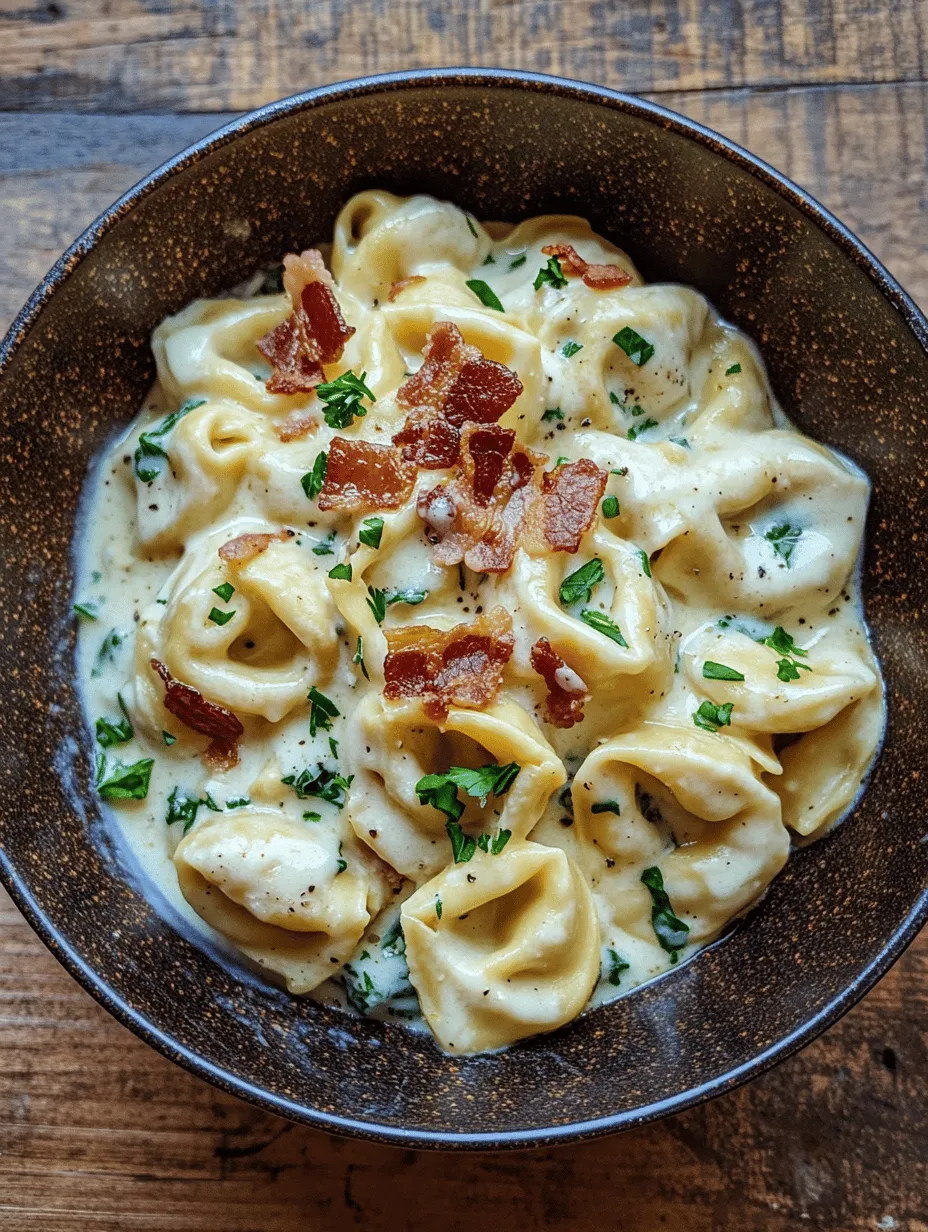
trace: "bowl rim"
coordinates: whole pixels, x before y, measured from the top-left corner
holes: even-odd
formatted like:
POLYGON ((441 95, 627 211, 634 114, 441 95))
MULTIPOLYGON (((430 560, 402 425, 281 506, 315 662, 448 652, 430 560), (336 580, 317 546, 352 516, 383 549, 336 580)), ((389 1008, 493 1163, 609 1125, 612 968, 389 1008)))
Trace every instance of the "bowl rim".
MULTIPOLYGON (((398 71, 355 78, 305 91, 251 110, 196 141, 143 177, 104 211, 71 244, 32 293, 0 343, 0 379, 48 301, 109 231, 167 180, 244 135, 279 119, 341 100, 412 89, 468 87, 535 91, 603 106, 655 123, 720 155, 761 182, 818 226, 869 278, 902 318, 928 356, 928 319, 875 255, 839 220, 807 192, 763 160, 713 130, 659 104, 603 86, 557 76, 499 68, 454 67, 398 71)), ((745 1064, 664 1100, 594 1119, 543 1128, 482 1133, 421 1130, 346 1117, 309 1107, 256 1086, 181 1045, 116 994, 75 948, 65 941, 41 909, 26 880, 0 848, 0 880, 40 940, 78 983, 108 1012, 152 1048, 194 1075, 264 1110, 321 1130, 408 1149, 521 1149, 566 1144, 640 1126, 687 1109, 743 1085, 811 1042, 853 1007, 893 965, 928 920, 928 890, 923 891, 880 954, 809 1020, 745 1064)))

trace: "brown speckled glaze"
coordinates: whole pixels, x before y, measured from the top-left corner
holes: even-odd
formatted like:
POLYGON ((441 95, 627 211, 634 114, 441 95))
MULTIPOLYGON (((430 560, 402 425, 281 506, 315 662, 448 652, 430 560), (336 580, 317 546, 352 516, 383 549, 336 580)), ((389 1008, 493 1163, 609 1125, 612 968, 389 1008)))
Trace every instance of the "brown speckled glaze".
POLYGON ((816 1035, 865 992, 901 951, 928 914, 928 848, 922 775, 928 761, 928 489, 928 324, 890 276, 834 219, 777 174, 715 135, 664 110, 603 90, 531 75, 466 70, 398 75, 315 91, 247 116, 156 172, 108 211, 65 255, 31 299, 0 349, 0 654, 4 687, 0 717, 3 879, 45 942, 94 996, 149 1043, 203 1077, 279 1113, 329 1129, 409 1145, 480 1147, 550 1143, 639 1124, 735 1086, 816 1035), (514 219, 547 211, 577 212, 630 253, 646 278, 692 283, 759 342, 783 403, 802 428, 857 459, 875 483, 864 572, 867 610, 889 689, 890 723, 884 751, 860 806, 834 834, 797 854, 750 920, 684 967, 559 1031, 487 1058, 449 1059, 425 1037, 321 1008, 237 978, 173 931, 136 887, 90 786, 92 752, 72 683, 71 544, 87 464, 114 429, 132 417, 153 374, 148 335, 160 318, 329 233, 338 209, 352 193, 371 185, 450 198, 482 218, 514 219))

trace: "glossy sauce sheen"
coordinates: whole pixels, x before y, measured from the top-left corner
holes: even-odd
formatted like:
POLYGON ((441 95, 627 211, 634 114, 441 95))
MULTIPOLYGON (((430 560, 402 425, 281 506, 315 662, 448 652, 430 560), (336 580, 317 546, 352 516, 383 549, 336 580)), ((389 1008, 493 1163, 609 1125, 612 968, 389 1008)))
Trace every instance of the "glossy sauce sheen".
POLYGON ((629 259, 571 216, 484 228, 449 204, 370 191, 354 198, 340 214, 329 260, 339 304, 353 335, 325 378, 361 372, 376 399, 348 428, 327 427, 316 393, 270 394, 258 341, 289 315, 285 294, 259 294, 195 303, 154 331, 158 381, 138 419, 102 460, 89 485, 76 600, 98 605, 97 620, 81 619, 78 664, 89 719, 131 717, 134 739, 106 749, 107 766, 155 758, 148 798, 112 805, 145 874, 185 919, 292 989, 402 1023, 428 1026, 447 1052, 489 1051, 554 1026, 663 972, 704 945, 757 900, 788 857, 790 838, 822 835, 852 804, 877 746, 883 722, 882 685, 863 622, 855 573, 866 513, 868 481, 839 456, 794 431, 775 406, 757 350, 690 288, 642 284, 629 259), (399 510, 321 511, 301 482, 335 435, 388 445, 408 415, 395 391, 421 363, 429 329, 451 320, 467 342, 517 374, 523 391, 499 422, 551 469, 558 459, 590 459, 608 474, 604 503, 576 553, 518 547, 510 570, 483 575, 437 563, 415 503, 453 472, 423 469, 399 510), (501 608, 511 616, 514 644, 499 700, 483 710, 452 709, 443 723, 426 717, 419 702, 383 700, 384 629, 423 623, 443 630, 501 608), (513 786, 483 803, 459 790, 465 836, 510 834, 505 844, 455 864, 443 813, 416 798, 422 776, 495 763, 521 766, 513 786), (210 772, 202 755, 207 743, 165 711, 151 658, 243 721, 238 765, 210 772), (532 287, 550 244, 571 244, 587 261, 627 272, 629 285, 603 291, 574 276, 532 287), (582 721, 563 729, 545 722, 547 683, 531 664, 540 637, 561 657, 556 680, 585 692, 582 721), (240 534, 294 532, 242 565, 224 565, 217 549, 240 534), (678 947, 661 945, 658 898, 641 879, 657 868, 675 917, 689 929, 678 947), (352 780, 332 801, 298 794, 281 780, 320 770, 352 780), (603 578, 571 605, 558 598, 562 580, 595 559, 603 578), (138 439, 184 406, 191 408, 142 455, 146 483, 136 478, 138 439), (165 824, 170 794, 202 801, 185 840, 183 821, 165 824), (340 712, 311 736, 308 691, 314 685, 340 712), (307 434, 282 441, 280 426, 304 409, 317 421, 307 434), (365 517, 385 521, 379 548, 358 543, 365 517), (368 604, 369 586, 390 596, 382 630, 368 604), (348 560, 352 580, 329 579, 330 569, 348 560), (490 287, 505 311, 486 306, 490 287))

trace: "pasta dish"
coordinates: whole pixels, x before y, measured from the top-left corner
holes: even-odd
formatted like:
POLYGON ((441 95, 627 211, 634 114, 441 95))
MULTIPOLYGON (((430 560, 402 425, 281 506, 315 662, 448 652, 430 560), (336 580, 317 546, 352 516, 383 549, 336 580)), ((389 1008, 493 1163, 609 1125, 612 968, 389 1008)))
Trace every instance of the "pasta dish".
POLYGON ((883 724, 883 687, 864 624, 856 572, 869 498, 867 478, 843 457, 795 431, 775 403, 758 350, 690 287, 644 282, 627 256, 572 215, 485 226, 452 204, 367 190, 343 207, 331 243, 292 255, 224 297, 193 302, 153 331, 157 381, 135 421, 97 465, 78 547, 79 674, 96 744, 95 778, 151 882, 200 934, 294 993, 430 1033, 448 1054, 484 1052, 557 1027, 687 960, 759 900, 797 842, 823 834, 852 806, 876 750, 883 724))

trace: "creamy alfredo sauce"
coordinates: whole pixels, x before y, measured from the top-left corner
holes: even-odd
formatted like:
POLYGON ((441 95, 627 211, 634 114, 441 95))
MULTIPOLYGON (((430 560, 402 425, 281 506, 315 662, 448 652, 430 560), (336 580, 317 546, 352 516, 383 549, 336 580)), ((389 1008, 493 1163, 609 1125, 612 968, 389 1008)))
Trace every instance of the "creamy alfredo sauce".
POLYGON ((628 258, 571 217, 484 228, 449 204, 365 192, 344 207, 329 258, 341 311, 357 332, 325 376, 366 372, 365 414, 336 429, 315 394, 271 394, 258 340, 288 316, 291 301, 256 278, 241 296, 194 304, 155 331, 158 381, 138 418, 92 473, 78 544, 78 671, 89 720, 97 729, 101 784, 145 875, 191 925, 225 943, 293 990, 416 1026, 421 1008, 442 1047, 458 1053, 493 1049, 560 1023, 653 977, 696 951, 757 900, 787 858, 791 839, 823 834, 850 806, 877 746, 883 718, 882 686, 863 623, 854 571, 864 526, 868 483, 849 463, 795 432, 775 406, 757 350, 689 288, 643 285, 628 258), (394 392, 419 365, 429 328, 448 319, 486 356, 516 371, 524 390, 501 421, 550 468, 586 457, 609 476, 595 519, 576 553, 517 551, 511 569, 489 575, 437 564, 415 501, 450 473, 424 470, 400 510, 320 511, 311 474, 335 435, 387 444, 406 419, 394 392), (383 702, 384 629, 416 623, 446 629, 500 606, 511 615, 515 643, 499 705, 484 728, 458 710, 441 731, 414 703, 383 702), (151 658, 244 722, 236 766, 211 770, 202 755, 207 742, 166 710, 151 658), (422 776, 513 761, 521 767, 509 791, 473 797, 458 786, 465 848, 452 846, 444 813, 415 793, 422 776), (531 667, 531 647, 546 636, 565 664, 558 680, 584 692, 583 721, 564 729, 545 721, 546 683, 531 667), (554 242, 629 273, 626 287, 591 289, 540 250, 554 242), (294 531, 239 569, 222 564, 217 550, 238 535, 294 531), (113 799, 113 786, 140 795, 137 777, 119 771, 152 760, 145 798, 113 799), (313 412, 313 431, 288 441, 281 429, 300 408, 313 412), (313 686, 338 714, 309 703, 313 686), (351 562, 352 580, 328 575, 351 562), (489 850, 467 846, 481 833, 489 850))

